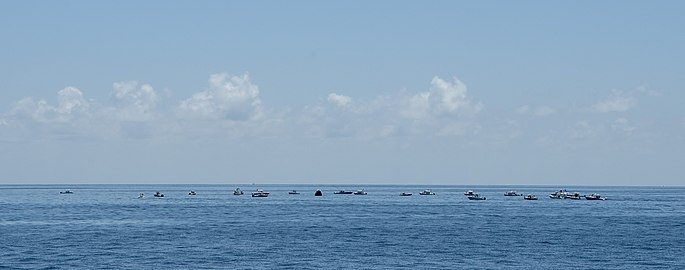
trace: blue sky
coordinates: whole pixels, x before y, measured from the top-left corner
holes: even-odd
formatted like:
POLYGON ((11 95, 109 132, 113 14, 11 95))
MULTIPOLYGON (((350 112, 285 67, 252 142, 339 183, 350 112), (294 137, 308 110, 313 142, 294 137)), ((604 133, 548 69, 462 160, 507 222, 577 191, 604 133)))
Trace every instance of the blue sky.
POLYGON ((111 2, 65 1, 6 1, 0 4, 0 156, 3 167, 0 183, 352 183, 614 185, 683 185, 682 153, 685 148, 685 88, 685 21, 681 15, 685 5, 680 1, 343 1, 330 3, 318 1, 123 1, 111 2))

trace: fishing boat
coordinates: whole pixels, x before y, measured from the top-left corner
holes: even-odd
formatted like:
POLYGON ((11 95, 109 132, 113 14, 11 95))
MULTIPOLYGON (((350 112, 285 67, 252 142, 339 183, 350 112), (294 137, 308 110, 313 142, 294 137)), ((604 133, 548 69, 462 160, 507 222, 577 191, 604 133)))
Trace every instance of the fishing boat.
POLYGON ((476 194, 473 190, 469 190, 463 193, 465 194, 463 195, 468 196, 472 196, 476 194))
POLYGON ((576 192, 566 196, 565 199, 578 200, 580 200, 583 196, 579 193, 576 192))
POLYGON ((235 195, 243 195, 244 193, 240 188, 236 188, 233 193, 235 195))
POLYGON ((360 189, 356 191, 352 194, 357 195, 367 195, 367 191, 366 193, 363 189, 360 189))
POLYGON ((530 194, 528 195, 527 195, 523 198, 526 200, 538 200, 538 198, 534 195, 530 194))
POLYGON ((436 195, 431 189, 427 189, 419 193, 419 195, 436 195))
POLYGON ((164 197, 164 193, 163 195, 162 193, 158 191, 152 196, 157 197, 164 197))
POLYGON ((474 194, 467 197, 470 200, 486 200, 486 197, 481 197, 478 193, 474 193, 474 194))
POLYGON ((560 191, 555 191, 555 192, 550 194, 549 197, 553 199, 564 199, 569 194, 565 191, 567 190, 558 190, 560 191))
POLYGON ((251 193, 251 196, 254 197, 268 197, 269 193, 270 192, 265 192, 261 189, 257 189, 256 191, 251 193))
POLYGON ((194 191, 191 191, 187 194, 190 196, 194 196, 198 194, 194 191))
POLYGON ((335 191, 334 194, 353 194, 353 191, 349 191, 342 190, 338 191, 335 191))
POLYGON ((601 195, 596 193, 591 193, 593 194, 587 195, 586 194, 585 199, 588 200, 606 200, 606 198, 602 196, 601 195))
POLYGON ((504 196, 523 196, 523 194, 520 194, 515 191, 508 191, 504 193, 504 196))
POLYGON ((408 193, 402 192, 401 191, 400 196, 412 196, 412 193, 408 193))
POLYGON ((301 194, 295 190, 291 190, 293 191, 289 191, 288 194, 293 195, 301 194))
POLYGON ((140 193, 138 197, 138 199, 143 199, 144 197, 144 193, 140 193))
POLYGON ((60 194, 73 194, 73 191, 66 189, 68 190, 62 191, 60 191, 60 194))

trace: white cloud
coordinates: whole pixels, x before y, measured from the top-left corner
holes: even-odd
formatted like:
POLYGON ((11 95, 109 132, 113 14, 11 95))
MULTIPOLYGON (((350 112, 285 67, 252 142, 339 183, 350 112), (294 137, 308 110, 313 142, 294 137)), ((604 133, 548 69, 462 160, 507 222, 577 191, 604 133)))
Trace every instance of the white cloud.
POLYGON ((556 109, 548 106, 543 106, 533 107, 526 105, 520 107, 515 110, 516 113, 528 115, 528 114, 536 116, 547 116, 556 113, 557 111, 556 109))
POLYGON ((429 91, 419 93, 410 97, 406 102, 406 108, 403 113, 405 117, 413 119, 420 119, 435 116, 452 116, 460 114, 477 114, 482 108, 482 104, 472 102, 467 96, 467 88, 465 84, 456 78, 454 78, 454 82, 450 83, 436 76, 432 79, 429 91))
POLYGON ((636 105, 637 101, 635 98, 623 96, 622 92, 614 90, 610 96, 605 100, 599 102, 593 105, 592 109, 596 112, 606 113, 607 112, 624 112, 630 109, 636 105))
POLYGON ((633 133, 634 132, 636 128, 630 125, 629 121, 625 118, 619 118, 614 121, 613 122, 611 126, 613 130, 620 131, 625 133, 629 135, 633 133))
POLYGON ((31 98, 26 98, 14 103, 9 113, 9 115, 15 118, 28 119, 38 122, 50 123, 57 122, 66 122, 71 121, 74 117, 87 114, 91 104, 85 99, 82 92, 78 89, 74 87, 66 87, 58 92, 58 102, 57 106, 53 106, 44 100, 35 101, 31 98))
POLYGON ((330 93, 328 96, 327 100, 331 103, 332 103, 339 107, 346 107, 351 103, 352 99, 351 97, 334 93, 330 93))
POLYGON ((153 88, 153 87, 148 84, 144 84, 139 87, 137 81, 125 81, 114 83, 111 98, 115 107, 111 110, 120 120, 137 121, 150 120, 154 114, 154 109, 159 99, 159 97, 153 88))
POLYGON ((653 89, 651 89, 646 85, 641 85, 643 86, 639 86, 637 89, 638 92, 652 97, 658 97, 663 95, 661 92, 653 89))
POLYGON ((196 93, 190 98, 182 101, 179 106, 180 111, 183 117, 197 117, 201 118, 235 120, 241 121, 260 118, 263 113, 258 86, 251 83, 248 75, 238 76, 230 76, 224 73, 211 75, 209 81, 209 89, 196 93))

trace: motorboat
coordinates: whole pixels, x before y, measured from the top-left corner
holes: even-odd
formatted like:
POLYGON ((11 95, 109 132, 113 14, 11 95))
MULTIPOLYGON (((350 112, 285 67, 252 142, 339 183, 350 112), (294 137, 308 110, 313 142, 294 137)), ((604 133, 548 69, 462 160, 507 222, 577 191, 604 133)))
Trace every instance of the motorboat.
POLYGON ((538 200, 538 198, 534 195, 530 194, 528 195, 527 195, 523 198, 526 200, 538 200))
POLYGON ((140 193, 138 197, 138 199, 143 199, 144 197, 144 193, 140 193))
POLYGON ((164 194, 163 194, 158 191, 159 192, 157 192, 152 196, 157 197, 164 197, 164 194))
POLYGON ((404 192, 400 193, 400 196, 412 196, 412 193, 407 193, 404 192))
POLYGON ((342 190, 338 191, 335 191, 334 194, 353 194, 353 191, 349 191, 342 190))
POLYGON ((367 191, 366 193, 363 189, 361 189, 356 191, 352 194, 357 195, 367 195, 367 191))
POLYGON ((596 193, 591 193, 593 194, 587 195, 586 194, 585 199, 588 200, 606 200, 606 198, 602 196, 601 195, 596 193))
POLYGON ((566 196, 565 199, 580 200, 583 196, 579 193, 576 192, 572 194, 566 196))
POLYGON ((291 190, 293 191, 289 191, 288 194, 293 195, 301 194, 295 190, 291 190))
POLYGON ((187 194, 190 196, 194 196, 198 194, 194 191, 191 191, 187 194))
POLYGON ((474 194, 467 197, 470 200, 486 200, 486 197, 481 197, 478 193, 474 193, 474 194))
POLYGON ((314 196, 322 196, 323 194, 321 190, 319 189, 318 188, 315 192, 314 196))
POLYGON ((508 191, 504 193, 504 196, 523 196, 523 194, 520 194, 515 191, 508 191))
POLYGON ((66 189, 68 190, 62 191, 60 191, 60 194, 73 194, 73 191, 66 189))
POLYGON ((419 195, 436 195, 431 189, 427 189, 419 193, 419 195))
POLYGON ((472 196, 476 194, 473 190, 469 190, 465 192, 464 195, 467 196, 472 196))
POLYGON ((270 192, 265 192, 261 189, 257 189, 254 193, 253 191, 251 195, 253 197, 268 197, 269 193, 270 192))
POLYGON ((555 192, 550 194, 549 197, 553 199, 565 199, 568 194, 566 191, 567 190, 558 190, 560 191, 555 191, 555 192))
POLYGON ((243 195, 244 193, 240 188, 236 188, 233 193, 235 195, 243 195))

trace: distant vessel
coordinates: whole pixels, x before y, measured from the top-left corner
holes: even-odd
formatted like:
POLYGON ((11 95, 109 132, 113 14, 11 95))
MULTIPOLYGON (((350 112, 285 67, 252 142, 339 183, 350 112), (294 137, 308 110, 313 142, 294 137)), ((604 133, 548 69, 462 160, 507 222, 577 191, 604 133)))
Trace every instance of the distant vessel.
POLYGON ((144 197, 144 193, 140 193, 138 197, 138 199, 143 199, 144 197))
POLYGON ((335 191, 334 194, 353 194, 353 192, 351 191, 339 190, 341 191, 335 191))
POLYGON ((591 193, 593 194, 587 195, 585 196, 586 200, 606 200, 606 198, 601 196, 602 195, 595 193, 591 193))
POLYGON ((400 196, 412 196, 412 193, 407 193, 404 192, 400 193, 400 196))
POLYGON ((251 196, 254 197, 268 197, 269 193, 270 192, 266 192, 262 191, 264 190, 258 189, 254 192, 252 192, 251 196))
POLYGON ((572 194, 566 196, 565 199, 580 200, 583 196, 579 193, 576 192, 572 194))
POLYGON ((357 195, 367 195, 367 191, 366 193, 363 189, 361 189, 356 191, 352 194, 357 195))
POLYGON ((233 193, 235 195, 243 195, 244 193, 240 188, 236 188, 233 193))
POLYGON ((558 190, 560 191, 555 191, 555 192, 550 194, 549 197, 553 199, 564 199, 569 194, 565 191, 567 190, 558 190))
POLYGON ((527 195, 523 198, 526 200, 538 200, 538 198, 534 195, 530 194, 528 195, 527 195))
POLYGON ((419 195, 436 195, 431 189, 427 189, 419 193, 419 195))
POLYGON ((289 191, 288 194, 294 195, 301 194, 295 190, 291 190, 293 191, 289 191))
POLYGON ((190 196, 194 196, 198 194, 194 191, 191 191, 187 194, 190 196))
POLYGON ((159 192, 157 192, 152 196, 157 197, 164 197, 164 194, 163 194, 158 191, 159 192))
POLYGON ((476 194, 473 190, 469 190, 465 192, 464 195, 467 196, 472 196, 476 194))
POLYGON ((467 197, 470 200, 486 200, 486 197, 481 197, 478 193, 474 193, 474 194, 467 197))
POLYGON ((66 189, 68 190, 62 191, 61 190, 60 194, 73 194, 73 191, 66 189))
POLYGON ((515 191, 508 191, 504 193, 504 196, 523 196, 523 194, 520 194, 515 191))
POLYGON ((315 196, 322 196, 323 195, 321 190, 319 189, 317 189, 314 195, 315 196))

